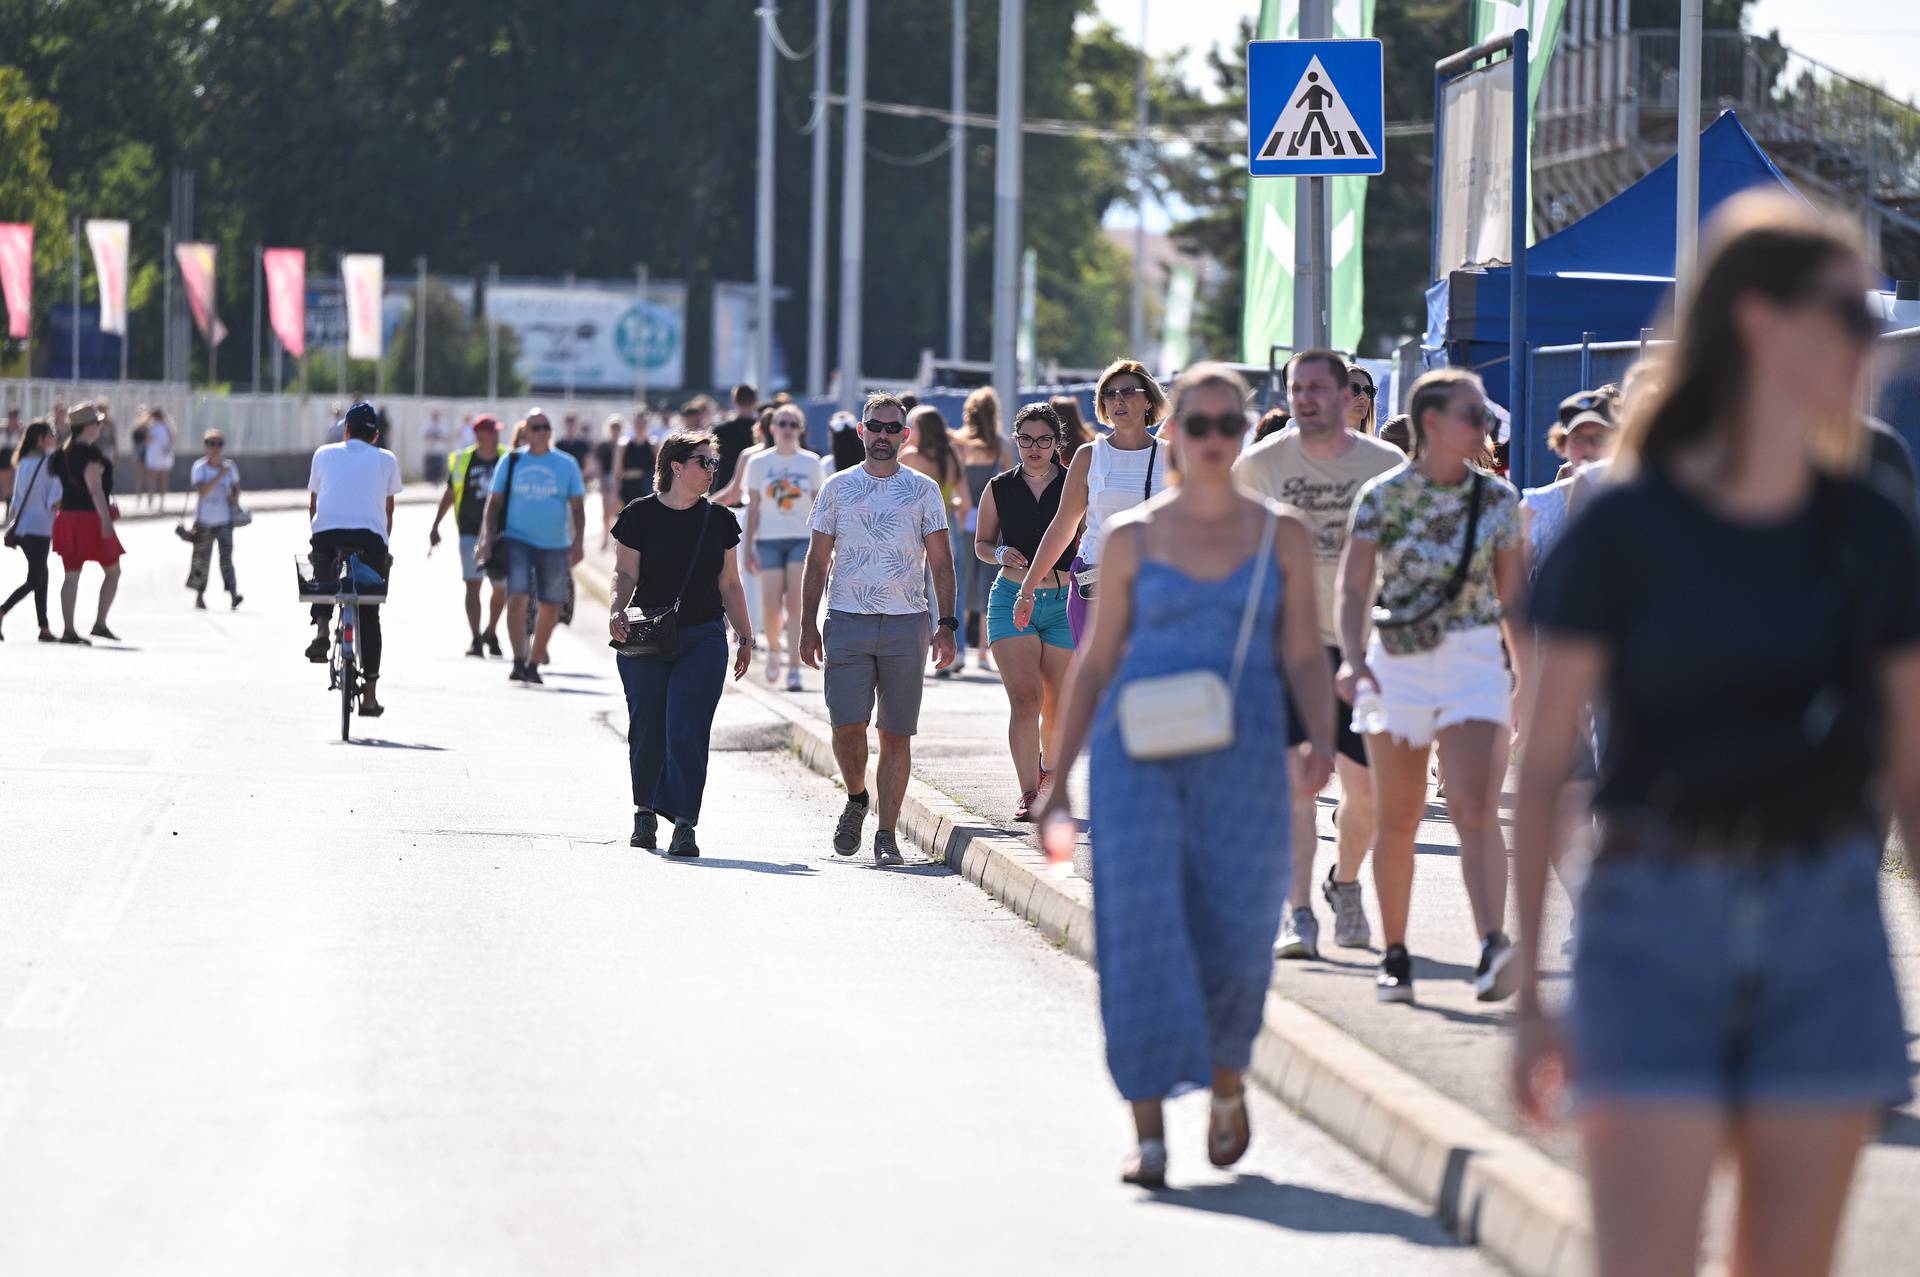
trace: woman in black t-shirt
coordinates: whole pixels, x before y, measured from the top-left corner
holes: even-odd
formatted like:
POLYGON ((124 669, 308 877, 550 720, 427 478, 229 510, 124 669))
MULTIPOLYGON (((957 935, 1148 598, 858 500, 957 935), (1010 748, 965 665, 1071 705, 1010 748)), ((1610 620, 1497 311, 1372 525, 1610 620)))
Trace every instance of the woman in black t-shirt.
POLYGON ((1856 407, 1877 325, 1865 299, 1872 278, 1853 242, 1786 195, 1744 195, 1720 211, 1659 390, 1629 408, 1607 488, 1574 521, 1541 565, 1532 612, 1541 639, 1515 818, 1522 971, 1514 1079, 1521 1110, 1537 1120, 1552 1111, 1556 1078, 1570 1074, 1578 1093, 1601 1277, 1693 1270, 1709 1175, 1727 1151, 1740 1179, 1732 1271, 1828 1272, 1854 1162, 1882 1114, 1911 1096, 1906 1041, 1879 903, 1883 800, 1914 842, 1920 831, 1920 549, 1913 526, 1889 500, 1852 476, 1861 441, 1856 407), (1566 1045, 1541 1005, 1537 967, 1547 868, 1559 830, 1553 811, 1591 698, 1607 709, 1598 788, 1599 849, 1580 900, 1566 1045))
POLYGON ((635 810, 631 847, 656 848, 659 817, 674 823, 668 855, 699 856, 695 833, 705 786, 712 721, 724 686, 728 663, 723 617, 731 619, 738 638, 731 672, 736 681, 746 672, 756 645, 749 620, 736 549, 742 534, 734 513, 707 500, 719 462, 717 440, 707 432, 677 431, 661 445, 657 471, 658 493, 629 504, 615 521, 616 558, 609 629, 616 646, 629 639, 631 609, 653 617, 669 611, 678 619, 671 654, 617 657, 629 711, 629 749, 635 810))
POLYGON ((1035 608, 1026 628, 1014 625, 1013 612, 1026 571, 1058 509, 1067 471, 1059 458, 1067 431, 1057 409, 1045 401, 1022 406, 1013 419, 1014 442, 1021 463, 990 480, 983 489, 972 548, 977 561, 999 568, 988 596, 985 633, 1010 703, 1009 746, 1021 793, 1012 819, 1027 822, 1052 781, 1042 751, 1043 732, 1050 737, 1075 646, 1067 615, 1068 572, 1078 545, 1078 536, 1028 596, 1035 608))
POLYGON ((66 444, 56 455, 51 471, 62 483, 61 505, 55 517, 51 547, 66 569, 60 599, 64 625, 61 644, 90 645, 74 628, 81 572, 87 563, 99 563, 104 572, 91 636, 118 641, 106 623, 120 577, 119 561, 124 552, 114 529, 119 510, 112 504, 113 463, 97 445, 103 420, 91 401, 75 405, 68 413, 69 436, 66 444))

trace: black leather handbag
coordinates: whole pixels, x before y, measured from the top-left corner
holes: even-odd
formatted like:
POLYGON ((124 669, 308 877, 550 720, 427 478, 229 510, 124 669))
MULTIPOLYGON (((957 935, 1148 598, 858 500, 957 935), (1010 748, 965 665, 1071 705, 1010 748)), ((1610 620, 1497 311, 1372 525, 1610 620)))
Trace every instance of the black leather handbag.
POLYGON ((629 607, 623 611, 629 625, 626 640, 611 640, 608 645, 624 656, 671 660, 678 655, 679 608, 699 559, 699 555, 711 518, 711 505, 702 498, 703 515, 681 586, 672 603, 658 608, 629 607))

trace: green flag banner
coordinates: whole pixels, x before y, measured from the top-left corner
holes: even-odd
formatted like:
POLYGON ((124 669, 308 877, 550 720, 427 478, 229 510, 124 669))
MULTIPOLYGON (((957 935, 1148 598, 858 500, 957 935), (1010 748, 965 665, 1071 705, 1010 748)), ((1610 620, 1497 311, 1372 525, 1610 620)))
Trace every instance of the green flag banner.
POLYGON ((1191 320, 1197 289, 1197 274, 1190 265, 1175 264, 1170 271, 1163 313, 1162 341, 1159 366, 1168 371, 1183 369, 1191 357, 1191 320))
MULTIPOLYGON (((1299 346, 1293 336, 1295 192, 1300 179, 1248 178, 1243 277, 1242 362, 1265 366, 1271 345, 1299 346)), ((1356 351, 1361 340, 1364 293, 1362 258, 1367 177, 1341 176, 1330 178, 1331 232, 1330 328, 1333 346, 1356 351)), ((1299 33, 1299 0, 1263 0, 1256 39, 1296 38, 1299 33)), ((1375 0, 1334 0, 1333 35, 1338 38, 1364 38, 1372 35, 1375 0)))

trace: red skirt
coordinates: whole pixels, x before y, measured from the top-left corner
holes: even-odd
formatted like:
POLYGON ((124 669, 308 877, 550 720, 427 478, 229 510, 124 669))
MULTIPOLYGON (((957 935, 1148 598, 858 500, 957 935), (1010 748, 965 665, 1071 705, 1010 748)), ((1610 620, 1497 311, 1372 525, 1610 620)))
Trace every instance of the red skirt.
POLYGON ((51 548, 69 571, 89 562, 99 563, 104 567, 114 567, 125 552, 116 536, 102 533, 99 515, 93 511, 62 510, 57 511, 53 527, 51 548))

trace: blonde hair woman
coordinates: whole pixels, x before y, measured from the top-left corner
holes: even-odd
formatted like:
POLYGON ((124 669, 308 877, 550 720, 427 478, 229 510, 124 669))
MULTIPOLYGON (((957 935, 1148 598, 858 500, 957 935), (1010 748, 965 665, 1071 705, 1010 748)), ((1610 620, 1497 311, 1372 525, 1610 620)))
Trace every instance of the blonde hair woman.
POLYGON ((1076 645, 1085 633, 1090 602, 1095 594, 1105 526, 1109 519, 1166 489, 1171 466, 1151 428, 1166 419, 1170 403, 1159 385, 1138 360, 1120 359, 1107 366, 1095 386, 1096 419, 1112 432, 1080 449, 1070 463, 1058 510, 1021 585, 1014 611, 1015 628, 1024 629, 1030 622, 1034 607, 1033 584, 1080 533, 1080 551, 1073 563, 1068 615, 1076 645))

